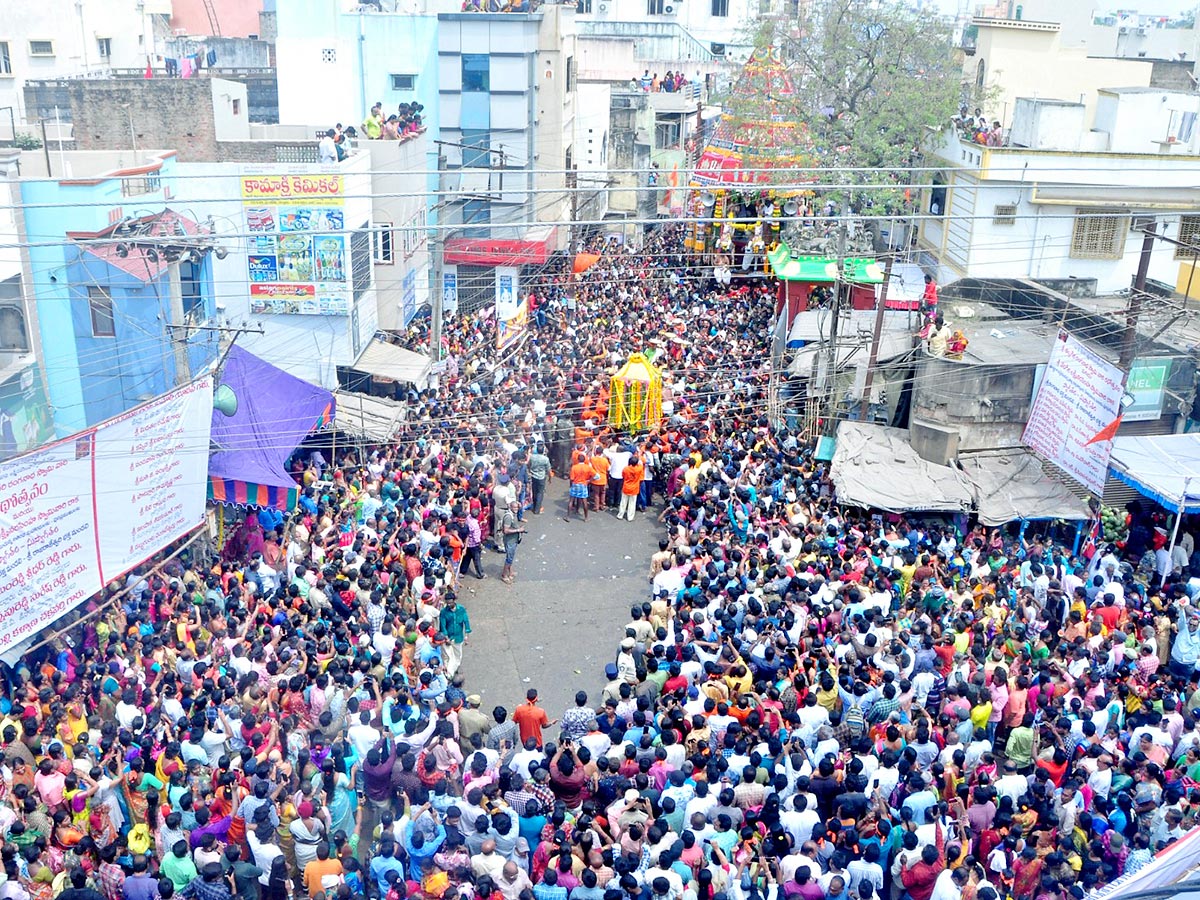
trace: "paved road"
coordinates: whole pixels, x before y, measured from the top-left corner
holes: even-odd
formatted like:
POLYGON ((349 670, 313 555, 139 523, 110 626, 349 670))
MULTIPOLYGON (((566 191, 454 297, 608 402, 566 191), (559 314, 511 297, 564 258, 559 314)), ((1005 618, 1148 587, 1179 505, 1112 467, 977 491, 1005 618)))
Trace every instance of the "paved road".
POLYGON ((518 550, 516 583, 507 587, 498 579, 503 557, 490 551, 484 555, 485 580, 464 577, 460 597, 469 610, 473 629, 462 666, 468 693, 480 693, 485 711, 500 703, 511 710, 531 686, 537 688, 550 718, 559 717, 579 689, 587 690, 594 701, 604 683, 603 665, 613 659, 632 603, 648 599, 647 567, 661 530, 654 520, 658 510, 640 514, 635 522, 619 521, 609 512, 593 514, 585 525, 576 515, 570 524, 565 523, 566 483, 557 478, 548 489, 545 511, 539 516, 527 515, 528 532, 518 550))

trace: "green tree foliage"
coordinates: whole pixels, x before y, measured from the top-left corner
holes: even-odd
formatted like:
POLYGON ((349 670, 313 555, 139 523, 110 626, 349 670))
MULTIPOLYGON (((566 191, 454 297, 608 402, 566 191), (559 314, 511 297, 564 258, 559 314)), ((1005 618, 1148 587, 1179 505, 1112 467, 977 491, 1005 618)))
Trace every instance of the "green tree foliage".
POLYGON ((961 67, 955 56, 948 24, 935 16, 915 10, 901 0, 812 0, 803 5, 800 20, 756 22, 751 31, 755 44, 780 46, 806 107, 804 113, 820 165, 886 169, 910 165, 928 128, 944 125, 957 110, 961 88, 961 67))

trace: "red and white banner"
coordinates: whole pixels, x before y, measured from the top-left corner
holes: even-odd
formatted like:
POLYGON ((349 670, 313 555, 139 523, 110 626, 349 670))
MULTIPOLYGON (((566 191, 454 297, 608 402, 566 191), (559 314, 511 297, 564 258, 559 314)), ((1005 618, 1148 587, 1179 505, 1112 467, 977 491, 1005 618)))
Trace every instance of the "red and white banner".
POLYGON ((203 378, 93 428, 0 465, 0 654, 31 636, 204 520, 213 383, 211 378, 203 378))

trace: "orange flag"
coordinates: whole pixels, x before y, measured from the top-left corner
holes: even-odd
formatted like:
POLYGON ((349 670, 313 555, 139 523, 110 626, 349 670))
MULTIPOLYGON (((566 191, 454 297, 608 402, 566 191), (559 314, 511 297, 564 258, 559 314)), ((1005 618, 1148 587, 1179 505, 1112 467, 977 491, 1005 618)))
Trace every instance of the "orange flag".
POLYGON ((576 254, 573 263, 573 273, 577 274, 584 272, 599 261, 601 257, 597 254, 585 253, 581 252, 576 254))
POLYGON ((1089 446, 1094 443, 1112 440, 1116 436, 1122 421, 1123 413, 1120 413, 1115 420, 1103 428, 1084 445, 1089 446))

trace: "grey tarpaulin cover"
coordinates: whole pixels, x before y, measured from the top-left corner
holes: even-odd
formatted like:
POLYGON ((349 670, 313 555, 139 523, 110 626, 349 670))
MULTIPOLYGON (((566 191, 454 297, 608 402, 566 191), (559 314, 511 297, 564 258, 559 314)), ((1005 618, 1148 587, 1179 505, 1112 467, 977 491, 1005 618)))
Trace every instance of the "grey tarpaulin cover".
POLYGON ((1086 504, 1063 485, 1046 474, 1037 458, 1030 453, 1014 451, 1001 454, 981 454, 961 458, 962 466, 976 490, 976 504, 979 520, 986 526, 996 526, 1020 519, 1085 519, 1089 516, 1086 504))
POLYGON ((959 469, 934 464, 921 459, 899 430, 857 422, 842 422, 838 430, 836 450, 831 465, 831 476, 840 503, 895 512, 920 511, 968 512, 973 506, 973 491, 965 475, 959 469))

